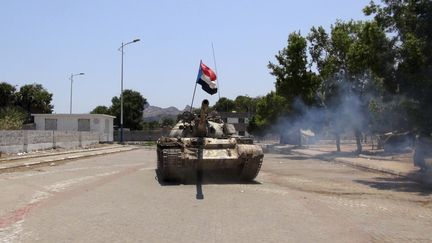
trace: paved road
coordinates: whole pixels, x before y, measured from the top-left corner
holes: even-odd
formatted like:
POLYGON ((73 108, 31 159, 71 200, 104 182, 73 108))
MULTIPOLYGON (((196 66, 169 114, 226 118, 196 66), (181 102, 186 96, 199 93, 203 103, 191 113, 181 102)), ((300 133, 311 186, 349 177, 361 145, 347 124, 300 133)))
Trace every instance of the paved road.
POLYGON ((243 184, 229 178, 222 179, 205 173, 203 188, 204 200, 196 200, 196 184, 178 185, 160 185, 155 178, 155 150, 142 149, 127 152, 78 160, 57 166, 46 167, 13 173, 0 174, 0 242, 372 242, 432 242, 432 194, 414 183, 398 179, 390 176, 361 171, 345 166, 292 155, 280 155, 266 154, 262 170, 255 183, 243 184))

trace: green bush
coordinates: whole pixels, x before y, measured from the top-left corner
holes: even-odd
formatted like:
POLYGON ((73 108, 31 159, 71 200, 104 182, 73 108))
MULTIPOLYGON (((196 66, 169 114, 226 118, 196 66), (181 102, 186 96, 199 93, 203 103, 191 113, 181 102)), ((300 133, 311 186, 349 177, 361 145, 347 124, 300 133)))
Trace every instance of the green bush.
POLYGON ((26 118, 26 113, 19 108, 17 107, 5 107, 0 109, 0 130, 17 130, 21 129, 24 122, 26 118))

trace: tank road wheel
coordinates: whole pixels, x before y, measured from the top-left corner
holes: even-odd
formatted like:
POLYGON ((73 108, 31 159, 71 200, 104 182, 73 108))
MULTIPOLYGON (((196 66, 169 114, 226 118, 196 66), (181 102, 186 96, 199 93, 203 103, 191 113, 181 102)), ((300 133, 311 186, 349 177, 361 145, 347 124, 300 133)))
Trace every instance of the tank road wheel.
POLYGON ((262 164, 263 158, 264 157, 257 157, 259 158, 250 159, 246 159, 240 174, 240 179, 246 181, 251 181, 255 179, 259 172, 262 164))

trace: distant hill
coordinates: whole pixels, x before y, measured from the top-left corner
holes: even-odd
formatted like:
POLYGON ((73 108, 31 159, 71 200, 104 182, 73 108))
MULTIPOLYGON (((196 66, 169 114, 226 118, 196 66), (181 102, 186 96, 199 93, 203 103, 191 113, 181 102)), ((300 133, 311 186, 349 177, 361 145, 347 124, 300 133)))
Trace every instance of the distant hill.
POLYGON ((190 106, 186 106, 185 109, 181 110, 177 108, 172 106, 167 108, 163 108, 149 105, 144 109, 144 113, 143 115, 144 121, 148 122, 151 121, 159 121, 164 118, 170 118, 176 120, 177 116, 177 115, 181 114, 184 110, 190 110, 190 106))

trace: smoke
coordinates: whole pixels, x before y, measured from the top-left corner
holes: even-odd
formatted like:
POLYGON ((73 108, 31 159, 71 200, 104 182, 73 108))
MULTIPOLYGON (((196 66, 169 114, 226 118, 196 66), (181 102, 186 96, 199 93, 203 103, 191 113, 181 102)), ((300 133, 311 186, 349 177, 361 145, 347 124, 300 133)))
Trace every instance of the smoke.
POLYGON ((351 133, 354 138, 355 131, 359 132, 367 129, 370 120, 369 107, 368 107, 370 100, 377 97, 376 93, 375 84, 368 74, 359 75, 354 78, 348 79, 345 74, 341 72, 333 78, 325 81, 319 89, 317 95, 318 105, 312 106, 305 105, 300 98, 295 99, 292 105, 292 111, 288 116, 280 118, 278 122, 273 128, 277 132, 282 135, 281 142, 291 142, 289 138, 285 139, 284 137, 289 137, 301 130, 310 130, 327 138, 332 137, 334 138, 336 134, 351 133))
POLYGON ((328 102, 317 106, 308 106, 303 103, 301 99, 297 98, 293 103, 293 110, 289 116, 281 118, 278 124, 278 128, 283 130, 287 128, 305 128, 315 130, 319 129, 327 125, 331 125, 335 131, 342 131, 349 127, 357 127, 359 128, 363 126, 365 120, 363 111, 364 107, 363 103, 359 96, 351 92, 344 91, 336 97, 332 97, 328 102))
MULTIPOLYGON (((271 129, 281 135, 281 142, 291 144, 302 144, 305 130, 311 130, 315 135, 314 139, 308 140, 317 140, 321 138, 330 139, 335 139, 341 135, 347 135, 351 138, 362 139, 364 134, 375 135, 382 148, 389 152, 404 151, 413 144, 412 121, 408 121, 407 114, 415 105, 413 101, 399 95, 392 95, 384 92, 380 83, 368 73, 349 78, 345 73, 341 72, 333 78, 323 82, 317 93, 318 104, 314 106, 308 106, 299 98, 295 99, 292 105, 290 114, 281 118, 271 129)), ((358 139, 357 147, 361 150, 361 143, 358 139)))

